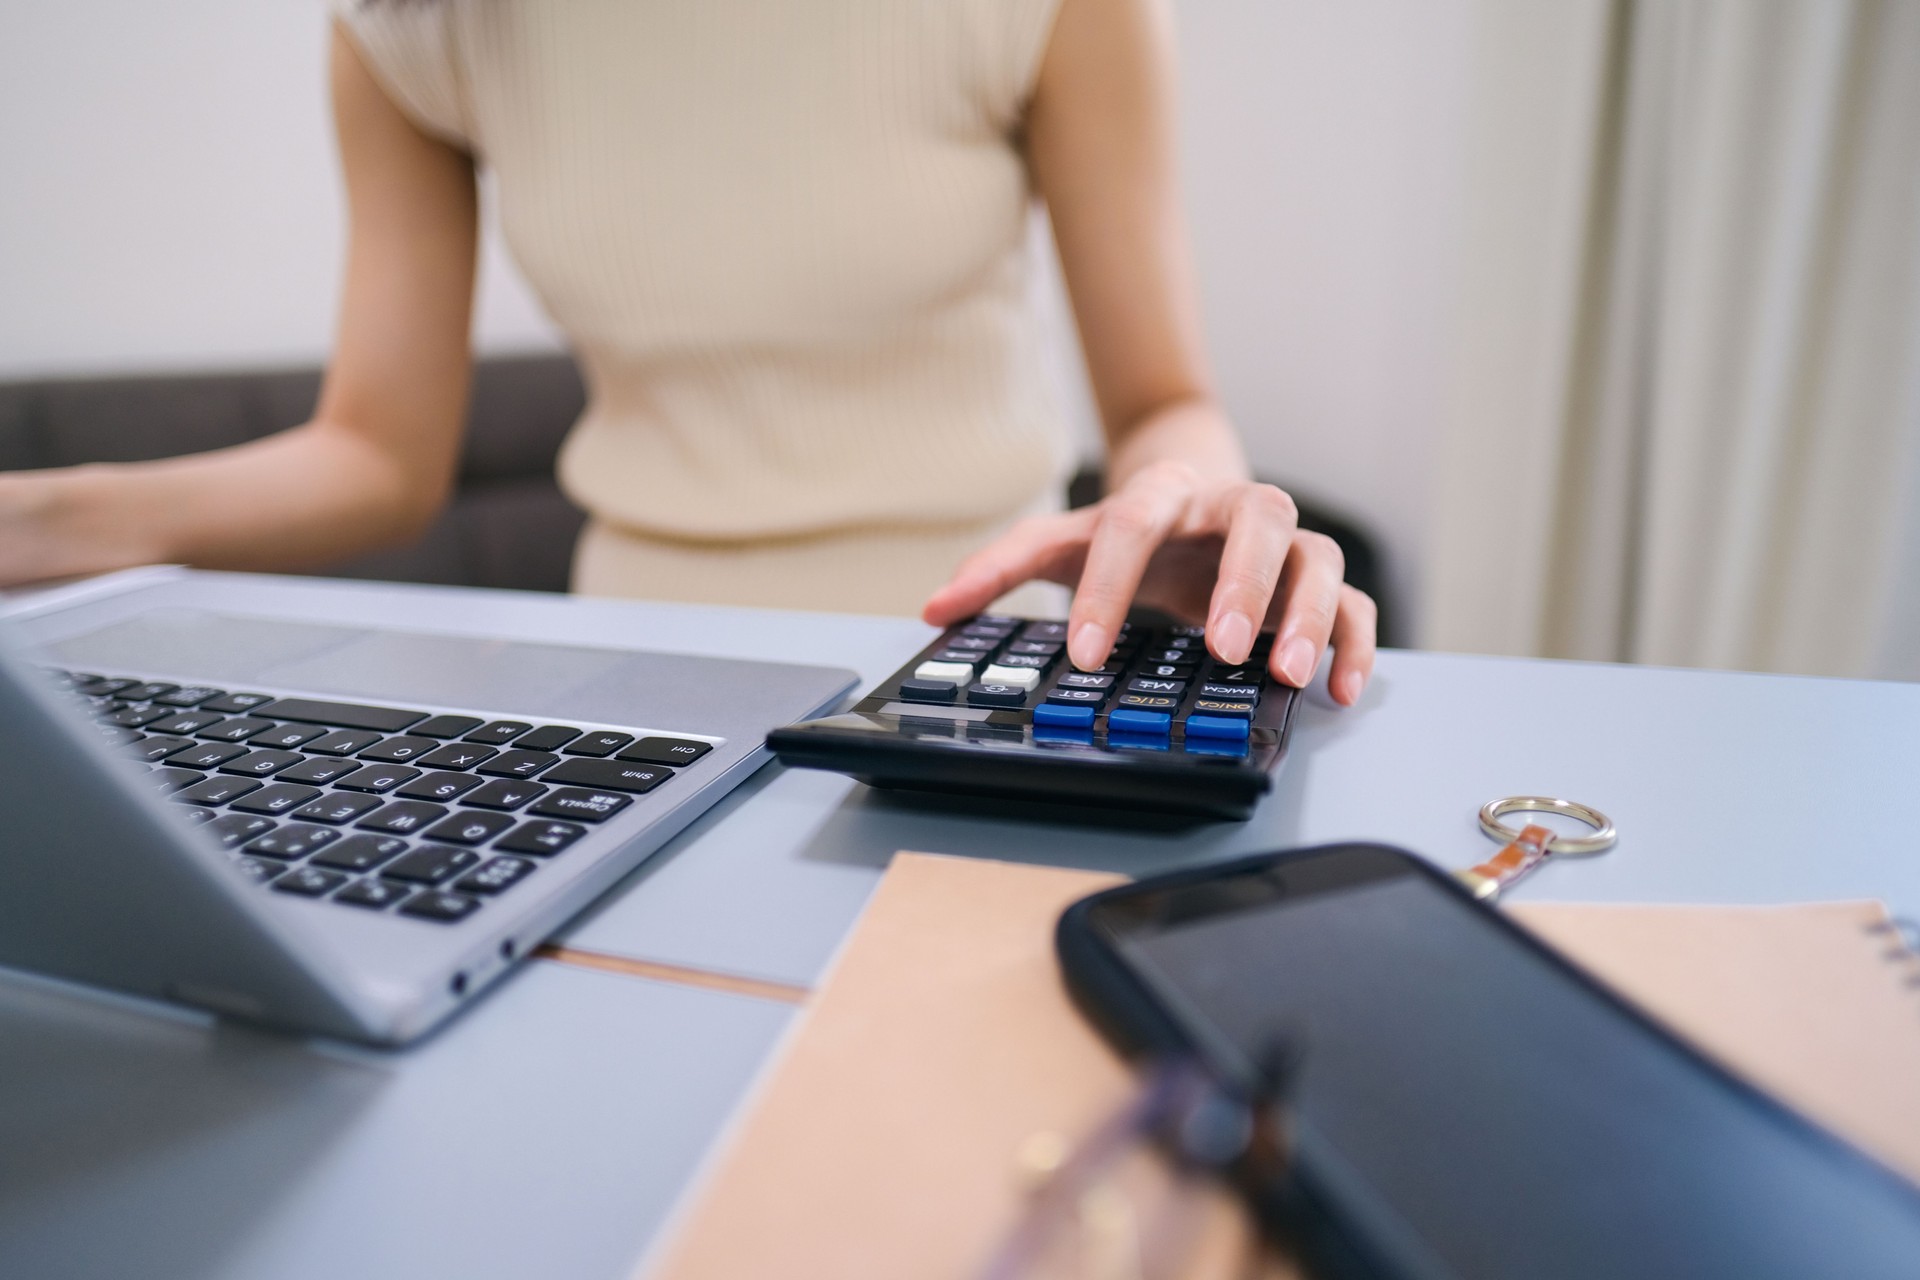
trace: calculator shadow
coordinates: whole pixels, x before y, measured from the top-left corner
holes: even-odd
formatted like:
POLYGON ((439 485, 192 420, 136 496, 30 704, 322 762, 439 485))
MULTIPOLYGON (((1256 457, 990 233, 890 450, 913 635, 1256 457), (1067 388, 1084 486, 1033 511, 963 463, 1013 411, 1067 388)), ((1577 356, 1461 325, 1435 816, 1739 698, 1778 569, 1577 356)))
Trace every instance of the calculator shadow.
POLYGON ((324 1054, 296 1039, 133 1007, 113 999, 73 993, 37 981, 0 974, 0 1253, 0 1276, 137 1275, 153 1280, 207 1276, 302 1182, 380 1090, 384 1073, 324 1054))

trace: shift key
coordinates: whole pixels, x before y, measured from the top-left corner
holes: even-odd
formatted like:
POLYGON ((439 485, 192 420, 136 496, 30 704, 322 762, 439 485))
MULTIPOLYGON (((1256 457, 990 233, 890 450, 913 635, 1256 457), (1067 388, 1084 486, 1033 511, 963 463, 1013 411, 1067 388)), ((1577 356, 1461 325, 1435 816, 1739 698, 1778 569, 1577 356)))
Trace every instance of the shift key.
POLYGON ((572 785, 637 793, 649 792, 672 776, 673 770, 661 765, 611 760, 577 758, 567 760, 543 774, 539 780, 543 783, 572 785))

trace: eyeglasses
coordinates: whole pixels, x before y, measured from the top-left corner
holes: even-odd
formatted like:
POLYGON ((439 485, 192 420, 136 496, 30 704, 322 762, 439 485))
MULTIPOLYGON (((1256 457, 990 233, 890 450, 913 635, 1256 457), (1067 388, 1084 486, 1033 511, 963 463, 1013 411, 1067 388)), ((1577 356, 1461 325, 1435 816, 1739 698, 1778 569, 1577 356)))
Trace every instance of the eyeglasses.
MULTIPOLYGON (((1189 1056, 1160 1061, 1147 1073, 1142 1090, 1073 1146, 1059 1133, 1035 1133, 1017 1152, 1017 1169, 1030 1184, 1028 1208, 980 1274, 982 1280, 1155 1280, 1185 1275, 1199 1252, 1222 1246, 1207 1224, 1218 1221, 1219 1187, 1223 1180, 1273 1188, 1286 1173, 1291 1151, 1285 1099, 1297 1071, 1299 1053, 1291 1040, 1266 1054, 1250 1085, 1235 1087, 1189 1056)), ((1236 1243, 1255 1254, 1223 1274, 1262 1274, 1260 1242, 1242 1227, 1236 1243)))

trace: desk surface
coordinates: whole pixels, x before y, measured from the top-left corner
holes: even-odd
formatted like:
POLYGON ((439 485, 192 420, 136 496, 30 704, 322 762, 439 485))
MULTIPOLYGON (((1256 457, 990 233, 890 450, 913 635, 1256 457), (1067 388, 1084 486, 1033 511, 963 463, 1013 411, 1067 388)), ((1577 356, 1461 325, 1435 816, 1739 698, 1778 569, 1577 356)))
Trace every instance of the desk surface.
MULTIPOLYGON (((538 963, 415 1053, 374 1055, 229 1031, 23 983, 0 986, 0 1044, 37 1047, 0 1056, 0 1274, 198 1276, 621 1276, 656 1233, 793 1015, 780 1005, 538 963)), ((1920 774, 1920 686, 1387 652, 1360 709, 1344 712, 1311 693, 1276 789, 1247 823, 1172 826, 1136 817, 1090 827, 1029 806, 887 796, 833 775, 765 768, 572 926, 569 946, 804 985, 815 983, 897 848, 1140 872, 1287 845, 1350 838, 1386 839, 1455 866, 1492 850, 1473 822, 1482 801, 1511 793, 1562 794, 1608 811, 1623 833, 1612 853, 1543 869, 1519 892, 1536 899, 1766 902, 1874 896, 1909 914, 1920 911, 1920 871, 1892 805, 1920 774)), ((912 621, 261 579, 251 585, 276 610, 347 622, 580 643, 608 643, 852 666, 876 681, 927 638, 912 621)))

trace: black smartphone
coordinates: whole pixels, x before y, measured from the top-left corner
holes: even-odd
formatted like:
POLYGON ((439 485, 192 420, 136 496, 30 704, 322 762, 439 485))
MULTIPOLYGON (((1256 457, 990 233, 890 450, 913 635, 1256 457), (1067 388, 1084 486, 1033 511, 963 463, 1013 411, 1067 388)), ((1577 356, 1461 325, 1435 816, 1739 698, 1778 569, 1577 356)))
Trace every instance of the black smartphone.
POLYGON ((1143 880, 1077 902, 1060 920, 1056 942, 1070 988, 1095 1021, 1128 1053, 1196 1056, 1225 1079, 1249 1084, 1281 1040, 1298 1055, 1292 1088, 1293 1166, 1285 1182, 1247 1188, 1258 1210, 1285 1228, 1317 1275, 1549 1280, 1739 1277, 1920 1277, 1920 1190, 1717 1066, 1413 855, 1383 845, 1347 844, 1265 855, 1143 880))

